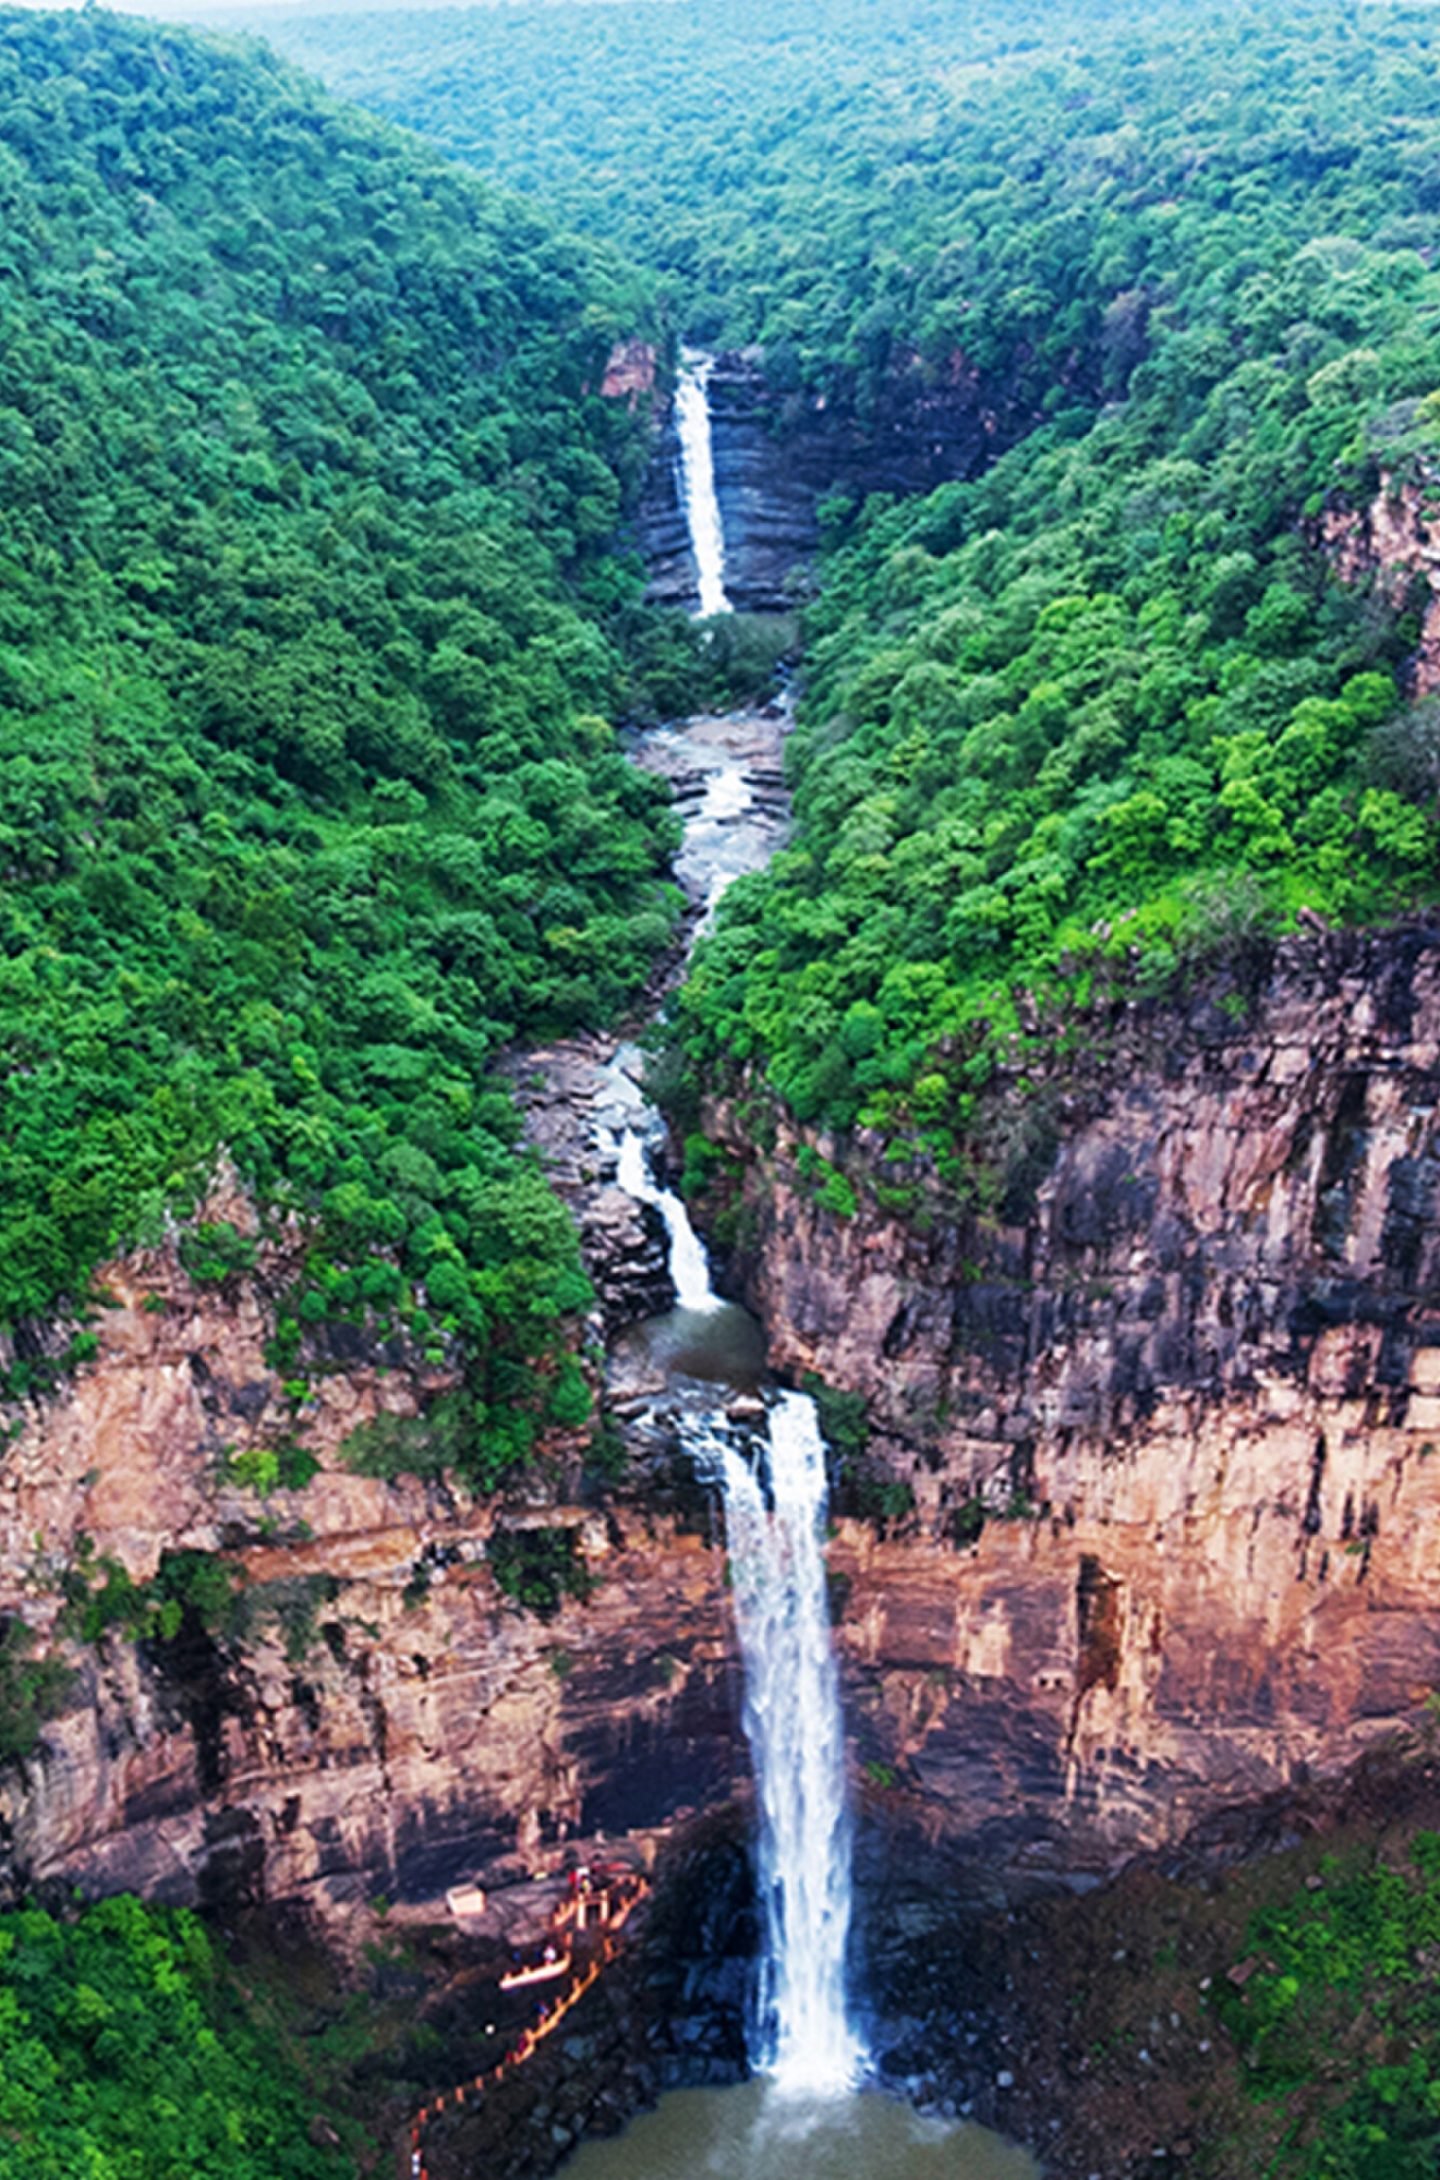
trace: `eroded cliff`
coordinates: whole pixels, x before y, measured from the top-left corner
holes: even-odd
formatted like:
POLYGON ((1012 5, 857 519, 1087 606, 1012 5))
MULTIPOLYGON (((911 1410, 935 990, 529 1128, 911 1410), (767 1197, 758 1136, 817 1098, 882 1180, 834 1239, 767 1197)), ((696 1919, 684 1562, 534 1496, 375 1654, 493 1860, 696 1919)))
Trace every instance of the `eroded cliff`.
POLYGON ((450 1885, 595 1829, 663 1832, 676 1812, 728 1794, 738 1765, 719 1555, 675 1520, 613 1499, 600 1511, 582 1475, 579 1440, 552 1444, 518 1496, 476 1500, 455 1484, 358 1475, 344 1454, 352 1432, 382 1413, 405 1417, 446 1382, 401 1353, 355 1347, 314 1372, 301 1408, 264 1356, 275 1300, 289 1273, 285 1242, 263 1245, 255 1272, 216 1291, 196 1288, 169 1247, 108 1266, 96 1356, 58 1397, 34 1407, 0 1457, 0 1617, 18 1612, 74 1669, 69 1699, 28 1761, 0 1771, 0 1893, 57 1880, 95 1894, 130 1887, 163 1899, 217 1903, 303 1902, 333 1929, 373 1894, 432 1902, 450 1885), (137 1641, 119 1623, 85 1643, 64 1613, 79 1576, 98 1592, 107 1561, 142 1586, 182 1553, 209 1554, 239 1592, 217 1627, 187 1603, 178 1621, 137 1641), (543 1618, 519 1609, 498 1587, 488 1548, 497 1529, 568 1531, 594 1593, 543 1618), (298 1433, 318 1470, 301 1488, 259 1494, 236 1479, 245 1454, 298 1433))
MULTIPOLYGON (((1435 1567, 1440 1550, 1440 928, 1363 935, 1313 932, 1248 959, 1189 1003, 1117 1006, 1061 1057, 998 1078, 975 1125, 987 1186, 927 1224, 882 1213, 864 1179, 873 1144, 815 1142, 861 1183, 852 1218, 824 1207, 793 1130, 759 1150, 732 1104, 712 1108, 710 1130, 739 1155, 734 1273, 765 1320, 775 1364, 863 1395, 885 1519, 842 1518, 831 1553, 856 1755, 876 1836, 913 1826, 1017 1874, 1104 1869, 1217 1809, 1331 1771, 1423 1713, 1440 1677, 1435 1567)), ((679 1812, 727 1801, 743 1783, 722 1554, 656 1471, 618 1492, 585 1475, 580 1439, 556 1442, 522 1493, 481 1501, 453 1484, 358 1474, 346 1442, 379 1413, 412 1414, 446 1375, 360 1341, 313 1372, 303 1408, 264 1355, 275 1298, 293 1274, 283 1234, 224 1289, 197 1288, 168 1247, 111 1266, 95 1357, 60 1395, 32 1409, 0 1459, 0 1614, 19 1612, 75 1669, 71 1696, 34 1757, 0 1776, 4 1882, 134 1886, 169 1898, 305 1901, 335 1925, 376 1890, 417 1902, 595 1829, 663 1834, 679 1812), (213 1555, 240 1590, 234 1621, 212 1629, 193 1612, 136 1642, 119 1626, 86 1643, 64 1624, 65 1593, 112 1561, 142 1584, 186 1551, 213 1555), (595 1590, 542 1620, 502 1595, 488 1547, 497 1529, 566 1531, 595 1590), (297 1490, 246 1486, 243 1457, 297 1427, 317 1471, 297 1490)))
POLYGON ((1416 697, 1432 695, 1440 686, 1440 543, 1436 539, 1432 490, 1417 480, 1384 475, 1371 502, 1358 508, 1337 495, 1326 507, 1317 525, 1318 535, 1343 582, 1354 585, 1369 584, 1391 611, 1412 610, 1417 622, 1417 642, 1409 663, 1408 686, 1416 697))
MULTIPOLYGON (((948 480, 976 474, 1026 421, 1005 379, 986 380, 959 351, 938 367, 924 367, 918 355, 901 355, 888 376, 881 397, 861 408, 803 388, 758 349, 729 350, 716 357, 708 385, 716 488, 725 538, 727 594, 740 610, 773 611, 792 606, 807 593, 819 535, 818 506, 826 494, 920 493, 948 480)), ((679 486, 679 442, 667 404, 655 405, 656 445, 636 518, 653 599, 693 607, 698 585, 679 486)))
MULTIPOLYGON (((846 1521, 831 1556, 845 1596, 840 1630, 859 1751, 902 1816, 1032 1870, 1109 1865, 1131 1848, 1176 1836, 1203 1813, 1345 1762, 1416 1715, 1440 1681, 1440 1136, 1440 931, 1428 926, 1372 935, 1308 934, 1263 957, 1187 1006, 1135 1005, 1096 1022, 1089 1057, 1030 1061, 992 1087, 975 1130, 980 1145, 1010 1145, 1008 1170, 990 1170, 992 1211, 970 1208, 903 1226, 862 1186, 853 1218, 827 1210, 799 1171, 793 1130, 759 1153, 733 1105, 711 1110, 709 1130, 745 1161, 731 1223, 745 1238, 734 1271, 769 1328, 775 1364, 863 1394, 877 1431, 869 1456, 913 1493, 914 1513, 887 1526, 846 1521)), ((811 1144, 859 1179, 874 1144, 811 1144)))

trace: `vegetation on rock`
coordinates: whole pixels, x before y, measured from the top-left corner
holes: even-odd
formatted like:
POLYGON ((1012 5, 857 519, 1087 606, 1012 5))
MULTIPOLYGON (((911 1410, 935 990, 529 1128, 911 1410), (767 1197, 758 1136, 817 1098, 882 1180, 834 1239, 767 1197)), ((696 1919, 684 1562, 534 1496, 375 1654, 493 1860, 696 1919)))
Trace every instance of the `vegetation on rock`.
POLYGON ((566 1527, 549 1525, 536 1527, 498 1529, 491 1537, 486 1555, 498 1587, 516 1605, 545 1619, 555 1615, 566 1597, 584 1600, 593 1592, 595 1577, 579 1553, 576 1530, 566 1527))
POLYGON ((1309 1889, 1255 1915, 1247 1933, 1247 1966, 1220 1986, 1217 2010, 1242 2051, 1252 2096, 1288 2109, 1291 2122, 1269 2171, 1311 2180, 1426 2180, 1440 2151, 1440 2054, 1433 1964, 1440 1955, 1440 1833, 1420 1829, 1411 1837, 1405 1862, 1397 1865, 1376 1852, 1324 1857, 1309 1889))
POLYGON ((71 1674, 62 1661, 49 1656, 35 1657, 35 1635, 19 1617, 0 1617, 0 1767, 30 1756, 38 1744, 44 1721, 59 1708, 70 1686, 71 1674))

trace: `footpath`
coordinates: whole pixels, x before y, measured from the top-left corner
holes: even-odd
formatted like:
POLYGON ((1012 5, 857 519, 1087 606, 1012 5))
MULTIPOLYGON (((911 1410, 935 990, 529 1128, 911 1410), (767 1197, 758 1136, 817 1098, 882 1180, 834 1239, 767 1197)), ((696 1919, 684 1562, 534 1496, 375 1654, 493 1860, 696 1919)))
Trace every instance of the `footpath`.
POLYGON ((618 1952, 624 1926, 651 1888, 644 1874, 629 1867, 603 1864, 572 1871, 568 1895, 554 1910, 545 1941, 516 1955, 511 1968, 498 1978, 497 1989, 503 1995, 534 1988, 539 1992, 531 2019, 495 2064, 432 2098, 415 2113, 409 2137, 411 2180, 431 2180, 424 2149, 427 2132, 445 2113, 457 2114, 476 2105, 525 2064, 587 1993, 618 1952))

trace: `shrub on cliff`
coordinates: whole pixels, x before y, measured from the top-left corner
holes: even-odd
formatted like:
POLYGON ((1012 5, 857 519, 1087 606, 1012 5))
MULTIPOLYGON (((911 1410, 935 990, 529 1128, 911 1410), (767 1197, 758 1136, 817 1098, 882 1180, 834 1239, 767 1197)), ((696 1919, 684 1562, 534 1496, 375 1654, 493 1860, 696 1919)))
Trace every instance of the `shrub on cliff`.
POLYGON ((49 1656, 36 1656, 34 1633, 20 1618, 0 1616, 0 1767, 29 1757, 38 1745, 43 1724, 61 1706, 73 1676, 61 1661, 49 1656))

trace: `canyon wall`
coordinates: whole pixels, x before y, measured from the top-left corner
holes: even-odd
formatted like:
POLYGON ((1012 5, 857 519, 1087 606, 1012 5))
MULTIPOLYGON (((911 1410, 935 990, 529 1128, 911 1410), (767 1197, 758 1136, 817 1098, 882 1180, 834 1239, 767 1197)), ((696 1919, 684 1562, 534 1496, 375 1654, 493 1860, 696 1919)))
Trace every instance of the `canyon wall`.
MULTIPOLYGON (((1440 1673, 1440 933, 1430 926, 1371 935, 1310 933, 1258 958, 1187 1007, 1131 1006, 1095 1023, 1090 1057, 1028 1063, 993 1086, 975 1129, 980 1144, 1009 1144, 1009 1171, 991 1171, 990 1211, 956 1210, 919 1231, 883 1214, 866 1188, 851 1219, 824 1209, 797 1170, 793 1132, 758 1154, 732 1106, 716 1105, 707 1127, 744 1159, 734 1273, 769 1328, 775 1365, 863 1394, 878 1430, 867 1458, 914 1494, 908 1517, 842 1524, 830 1562, 844 1600, 840 1632, 858 1752, 891 1816, 967 1842, 1015 1870, 1105 1868, 1130 1848, 1175 1837, 1200 1815, 1345 1763, 1426 1712, 1440 1673)), ((812 1145, 858 1180, 876 1145, 818 1139, 812 1145)))
MULTIPOLYGON (((284 1241, 263 1246, 255 1273, 217 1290, 196 1287, 167 1247, 107 1267, 97 1355, 56 1398, 29 1407, 0 1455, 0 1619, 19 1613, 75 1672, 68 1700, 25 1763, 0 1767, 0 1899, 46 1883, 229 1907, 278 1900, 304 1904, 335 1932, 372 1895, 431 1902, 460 1879, 513 1869, 595 1829, 664 1834, 679 1811, 727 1798, 745 1768, 739 1757, 720 1554, 675 1516, 613 1499, 597 1508, 575 1443, 555 1443, 518 1493, 477 1501, 452 1482, 386 1481, 354 1473, 343 1452, 353 1430, 382 1413, 405 1416, 446 1383, 396 1350, 367 1349, 359 1334, 314 1374, 300 1410, 263 1354, 277 1295, 294 1274, 284 1241), (209 1553, 239 1586, 238 1604, 217 1628, 189 1607, 176 1625, 136 1643, 118 1626, 85 1643, 64 1627, 65 1592, 86 1569, 94 1593, 107 1560, 144 1585, 177 1552, 209 1553), (494 1529, 568 1528, 595 1589, 547 1619, 522 1611, 499 1591, 486 1549, 494 1529), (301 1489, 260 1494, 236 1481, 236 1458, 299 1431, 320 1468, 301 1489)), ((231 1195, 210 1213, 244 1220, 244 1203, 231 1195)))
MULTIPOLYGON (((830 1554, 856 1764, 872 1840, 912 1828, 1001 1875, 1097 1873, 1222 1807, 1339 1770, 1371 1744, 1426 1717, 1440 1674, 1440 927, 1364 935, 1311 933, 1255 958, 1188 1005, 1133 1004, 1094 1019, 1086 1048, 998 1079, 975 1129, 991 1168, 982 1201, 910 1227, 881 1212, 862 1181, 874 1144, 815 1142, 862 1184, 853 1218, 822 1208, 791 1131, 759 1151, 731 1104, 711 1110, 710 1131, 739 1153, 736 1276, 765 1321, 776 1366, 862 1394, 872 1417, 869 1490, 888 1518, 861 1519, 852 1474, 830 1554)), ((446 1373, 348 1335, 314 1373, 299 1412, 264 1348, 295 1239, 264 1242, 253 1275, 197 1288, 168 1247, 109 1266, 96 1355, 57 1396, 28 1408, 0 1457, 0 1617, 18 1612, 75 1670, 70 1696, 30 1759, 0 1770, 0 1891, 53 1882, 216 1902, 296 1900, 336 1928, 372 1894, 430 1903, 463 1876, 498 1876, 598 1830, 664 1837, 687 1813, 724 1804, 745 1786, 723 1557, 654 1444, 619 1489, 585 1476, 579 1441, 559 1441, 515 1492, 480 1501, 453 1484, 359 1475, 344 1451, 355 1427, 443 1390, 446 1373), (138 1643, 116 1626, 88 1643, 63 1625, 65 1589, 111 1560, 143 1584, 182 1550, 212 1554, 241 1588, 234 1624, 210 1628, 194 1610, 138 1643), (566 1528, 596 1588, 546 1620, 521 1611, 498 1589, 488 1548, 495 1529, 566 1528), (237 1480, 236 1459, 299 1426, 319 1468, 301 1489, 260 1494, 237 1480)))
POLYGON ((1368 504, 1359 508, 1340 495, 1333 495, 1311 530, 1329 556, 1340 579, 1350 585, 1370 584, 1393 613, 1411 609, 1418 619, 1418 640, 1408 666, 1407 685, 1412 696, 1425 698, 1440 689, 1440 540, 1435 519, 1433 486, 1427 480, 1405 479, 1382 473, 1378 490, 1368 504))
MULTIPOLYGON (((939 371, 923 369, 918 358, 905 359, 891 372, 883 397, 863 413, 793 384, 758 350, 729 350, 716 357, 709 385, 715 479, 725 538, 727 592, 738 610, 779 611, 805 595, 818 540, 817 505, 826 494, 919 493, 982 468, 1022 421, 999 388, 986 386, 961 354, 939 371)), ((656 410, 657 441, 637 520, 638 536, 656 601, 694 607, 698 590, 679 486, 679 448, 672 415, 663 403, 656 410)))

